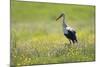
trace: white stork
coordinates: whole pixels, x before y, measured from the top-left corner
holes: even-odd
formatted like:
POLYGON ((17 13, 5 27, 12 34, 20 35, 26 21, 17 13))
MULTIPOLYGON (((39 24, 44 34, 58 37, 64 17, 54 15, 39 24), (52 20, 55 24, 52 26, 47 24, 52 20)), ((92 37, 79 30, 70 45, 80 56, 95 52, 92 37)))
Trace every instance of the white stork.
POLYGON ((72 28, 68 26, 65 22, 65 14, 63 12, 56 20, 56 21, 62 17, 63 21, 62 26, 63 26, 63 30, 65 37, 67 37, 71 45, 71 40, 73 43, 73 45, 76 41, 77 43, 76 31, 72 28))

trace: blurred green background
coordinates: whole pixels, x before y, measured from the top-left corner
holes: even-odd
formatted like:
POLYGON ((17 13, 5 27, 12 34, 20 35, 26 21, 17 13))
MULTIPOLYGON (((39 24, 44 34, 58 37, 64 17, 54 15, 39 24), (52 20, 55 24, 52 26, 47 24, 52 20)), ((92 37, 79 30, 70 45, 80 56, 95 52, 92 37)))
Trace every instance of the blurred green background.
POLYGON ((23 2, 12 0, 11 1, 11 65, 24 65, 39 64, 58 63, 73 62, 90 61, 94 61, 95 59, 95 6, 85 5, 64 4, 49 3, 31 2, 23 2), (67 46, 65 46, 69 44, 69 41, 64 37, 62 29, 62 20, 56 21, 56 18, 63 12, 64 12, 66 17, 66 24, 67 24, 76 30, 79 43, 78 45, 71 45, 71 47, 67 46))

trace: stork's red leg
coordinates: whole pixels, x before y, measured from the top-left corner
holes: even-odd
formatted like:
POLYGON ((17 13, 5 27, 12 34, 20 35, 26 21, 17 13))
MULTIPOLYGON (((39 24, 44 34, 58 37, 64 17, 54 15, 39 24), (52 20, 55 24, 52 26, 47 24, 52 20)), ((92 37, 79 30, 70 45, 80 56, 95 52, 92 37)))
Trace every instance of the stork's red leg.
POLYGON ((69 39, 70 44, 71 44, 71 40, 69 39))

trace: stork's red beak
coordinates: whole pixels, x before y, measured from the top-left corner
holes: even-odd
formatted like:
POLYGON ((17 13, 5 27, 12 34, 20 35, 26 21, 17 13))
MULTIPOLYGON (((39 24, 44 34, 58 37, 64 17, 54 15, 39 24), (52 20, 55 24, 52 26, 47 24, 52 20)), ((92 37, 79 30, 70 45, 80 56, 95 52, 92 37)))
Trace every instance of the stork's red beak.
POLYGON ((56 20, 56 21, 62 17, 64 15, 61 14, 56 20))

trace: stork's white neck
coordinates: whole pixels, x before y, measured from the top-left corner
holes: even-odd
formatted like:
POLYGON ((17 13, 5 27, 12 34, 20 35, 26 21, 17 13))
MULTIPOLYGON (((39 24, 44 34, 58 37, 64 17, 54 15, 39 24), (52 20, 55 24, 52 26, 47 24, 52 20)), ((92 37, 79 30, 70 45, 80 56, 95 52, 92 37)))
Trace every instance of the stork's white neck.
POLYGON ((65 22, 65 15, 61 16, 63 17, 63 28, 66 28, 67 26, 65 22))
POLYGON ((63 17, 63 23, 65 23, 65 15, 61 16, 63 17))

